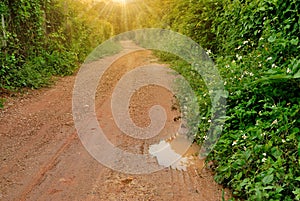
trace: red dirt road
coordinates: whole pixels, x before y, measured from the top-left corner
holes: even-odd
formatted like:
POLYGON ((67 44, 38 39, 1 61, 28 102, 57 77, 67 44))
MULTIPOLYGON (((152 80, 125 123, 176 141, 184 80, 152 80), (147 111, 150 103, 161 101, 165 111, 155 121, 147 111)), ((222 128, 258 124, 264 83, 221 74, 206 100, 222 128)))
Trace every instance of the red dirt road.
MULTIPOLYGON (((222 199, 222 187, 216 184, 210 171, 198 164, 192 166, 185 172, 174 170, 167 168, 154 173, 143 175, 128 175, 110 169, 102 165, 88 154, 78 138, 72 116, 72 92, 76 75, 58 79, 55 85, 50 88, 32 91, 21 97, 9 98, 4 109, 0 111, 0 200, 86 200, 191 200, 216 201, 222 199)), ((148 149, 149 142, 134 142, 122 134, 115 125, 111 114, 109 102, 113 87, 124 73, 137 66, 148 64, 156 60, 149 51, 142 50, 132 53, 117 60, 105 74, 104 78, 99 84, 96 96, 96 109, 99 122, 110 141, 118 147, 142 154, 148 149), (119 70, 121 65, 123 70, 119 70)), ((170 109, 174 101, 171 93, 159 87, 146 87, 137 91, 132 99, 130 112, 133 119, 138 126, 145 126, 149 124, 149 118, 145 114, 150 106, 158 102, 166 108, 168 117, 167 124, 162 133, 166 135, 175 131, 179 124, 173 120, 179 113, 170 109)), ((229 191, 225 190, 225 197, 229 197, 229 191)))

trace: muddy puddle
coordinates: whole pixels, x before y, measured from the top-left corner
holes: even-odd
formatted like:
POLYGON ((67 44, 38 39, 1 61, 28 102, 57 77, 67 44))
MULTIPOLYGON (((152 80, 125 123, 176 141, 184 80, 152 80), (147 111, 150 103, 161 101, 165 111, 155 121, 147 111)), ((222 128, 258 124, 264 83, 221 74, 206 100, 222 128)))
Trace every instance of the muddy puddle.
POLYGON ((162 166, 183 171, 186 171, 189 166, 193 165, 197 165, 197 167, 202 168, 204 165, 204 160, 200 160, 198 156, 200 148, 196 143, 191 143, 189 139, 184 135, 178 135, 178 134, 173 137, 169 139, 162 140, 157 144, 153 144, 149 146, 149 153, 154 157, 156 157, 158 164, 162 166))

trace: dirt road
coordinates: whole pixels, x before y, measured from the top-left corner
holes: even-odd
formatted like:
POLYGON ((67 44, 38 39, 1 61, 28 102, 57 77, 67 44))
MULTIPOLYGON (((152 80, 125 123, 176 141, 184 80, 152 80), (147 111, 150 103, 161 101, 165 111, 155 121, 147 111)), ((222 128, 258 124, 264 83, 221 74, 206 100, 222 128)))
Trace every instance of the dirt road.
MULTIPOLYGON (((72 92, 76 75, 58 79, 55 85, 50 88, 33 91, 19 97, 9 98, 4 109, 0 111, 0 200, 125 200, 193 200, 214 201, 222 199, 222 187, 215 183, 211 172, 197 163, 189 167, 187 171, 180 171, 167 168, 154 173, 142 175, 128 175, 110 169, 102 165, 88 154, 78 138, 72 116, 72 92)), ((150 142, 134 141, 122 134, 114 123, 110 107, 110 100, 113 88, 122 75, 135 67, 155 62, 156 59, 149 50, 140 50, 129 54, 117 60, 104 75, 98 86, 96 97, 96 109, 98 121, 111 142, 120 148, 141 154, 147 151, 150 142)), ((138 90, 132 98, 130 112, 135 123, 140 126, 147 126, 150 120, 146 114, 148 110, 153 104, 160 103, 167 111, 167 124, 161 134, 167 136, 171 133, 175 132, 179 125, 178 121, 174 121, 178 115, 178 110, 171 109, 174 104, 174 98, 170 92, 157 86, 149 86, 138 90)), ((225 189, 225 198, 230 195, 225 189)))

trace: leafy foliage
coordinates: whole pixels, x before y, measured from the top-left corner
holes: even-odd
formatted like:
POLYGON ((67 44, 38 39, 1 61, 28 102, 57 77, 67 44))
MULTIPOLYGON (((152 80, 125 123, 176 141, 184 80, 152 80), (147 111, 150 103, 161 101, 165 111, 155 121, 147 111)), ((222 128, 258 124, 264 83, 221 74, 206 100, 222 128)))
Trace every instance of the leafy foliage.
POLYGON ((111 36, 113 33, 112 25, 108 22, 102 19, 98 19, 98 13, 94 10, 88 4, 81 1, 41 0, 18 0, 10 1, 6 0, 0 4, 1 14, 5 23, 1 27, 1 32, 4 33, 0 38, 2 42, 0 58, 1 63, 0 76, 0 88, 11 89, 22 87, 38 88, 50 84, 52 75, 64 76, 72 74, 77 67, 79 63, 83 61, 89 52, 100 43, 111 36))
MULTIPOLYGON (((171 29, 178 31, 191 37, 210 52, 224 80, 225 86, 229 93, 227 108, 227 119, 222 136, 208 159, 216 161, 217 168, 215 177, 216 181, 232 188, 237 199, 258 200, 299 200, 300 172, 299 148, 300 144, 300 118, 299 113, 300 91, 299 72, 300 67, 299 48, 299 34, 300 30, 299 11, 300 2, 296 0, 280 1, 273 0, 263 1, 256 0, 252 1, 193 0, 189 1, 179 0, 172 0, 169 5, 169 11, 164 18, 164 22, 168 24, 171 29)), ((189 80, 200 85, 202 81, 197 76, 189 74, 189 80)), ((189 69, 189 64, 179 66, 179 71, 183 72, 189 69)), ((200 129, 198 136, 202 137, 204 129, 200 129)), ((204 87, 200 87, 196 90, 202 91, 204 87)))

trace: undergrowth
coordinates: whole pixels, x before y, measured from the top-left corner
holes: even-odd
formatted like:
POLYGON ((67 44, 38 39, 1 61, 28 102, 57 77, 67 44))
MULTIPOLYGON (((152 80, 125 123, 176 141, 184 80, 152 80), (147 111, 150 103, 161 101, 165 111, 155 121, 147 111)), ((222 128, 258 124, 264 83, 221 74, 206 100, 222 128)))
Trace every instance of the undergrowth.
MULTIPOLYGON (((219 183, 231 188, 234 196, 231 200, 300 200, 300 100, 300 68, 299 43, 300 21, 299 15, 300 5, 299 0, 278 1, 274 0, 262 1, 250 1, 194 0, 189 1, 179 0, 172 0, 169 6, 170 8, 163 21, 173 30, 187 35, 200 44, 210 54, 219 70, 229 95, 227 99, 226 121, 221 137, 207 160, 214 161, 216 166, 215 173, 215 180, 219 183)), ((203 82, 198 75, 194 75, 189 64, 182 64, 179 60, 161 55, 163 59, 168 61, 191 82, 197 94, 203 97, 205 93, 203 82)), ((200 144, 208 128, 206 124, 200 126, 199 131, 196 138, 200 144)), ((210 108, 202 106, 208 115, 210 108)), ((200 100, 199 104, 204 104, 200 100)))

